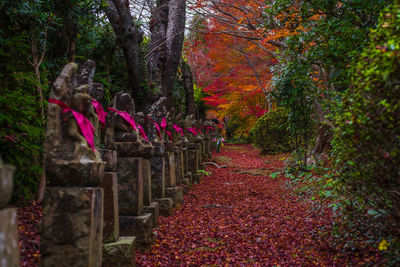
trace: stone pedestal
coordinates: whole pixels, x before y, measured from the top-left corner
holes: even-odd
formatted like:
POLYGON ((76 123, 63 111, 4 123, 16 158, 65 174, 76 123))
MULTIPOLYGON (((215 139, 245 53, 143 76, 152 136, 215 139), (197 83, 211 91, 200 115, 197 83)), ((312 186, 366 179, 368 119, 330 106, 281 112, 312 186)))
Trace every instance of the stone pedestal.
POLYGON ((13 176, 15 169, 13 166, 5 164, 2 163, 1 158, 0 160, 0 209, 6 207, 8 204, 12 196, 13 188, 13 176))
POLYGON ((199 149, 197 144, 193 144, 189 147, 188 152, 188 171, 192 173, 193 174, 197 174, 197 172, 199 168, 199 149))
POLYGON ((173 202, 171 198, 161 198, 159 199, 155 199, 156 203, 157 201, 159 205, 160 215, 161 215, 165 217, 172 215, 173 209, 173 202))
POLYGON ((136 267, 135 252, 135 237, 131 237, 121 237, 117 242, 105 244, 103 246, 103 262, 102 267, 114 267, 118 266, 131 267, 136 267))
POLYGON ((142 214, 143 208, 143 158, 127 157, 119 157, 118 160, 118 192, 119 214, 121 216, 138 216, 142 214))
POLYGON ((137 249, 144 249, 149 248, 153 240, 153 232, 152 234, 153 226, 153 215, 149 213, 145 213, 139 216, 120 216, 120 234, 124 236, 135 236, 135 243, 137 249))
POLYGON ((183 202, 183 187, 179 186, 175 186, 177 187, 170 187, 166 188, 166 196, 167 198, 171 198, 173 202, 173 206, 175 207, 183 202))
POLYGON ((114 145, 118 154, 118 157, 144 157, 150 155, 155 151, 153 151, 154 147, 148 144, 144 144, 141 142, 115 142, 114 145))
POLYGON ((152 192, 152 197, 155 198, 164 198, 165 196, 165 159, 163 155, 156 155, 150 159, 151 169, 152 192))
POLYGON ((196 184, 200 183, 202 179, 202 175, 198 173, 193 175, 192 176, 192 183, 196 184))
POLYGON ((54 187, 63 186, 90 187, 95 187, 99 185, 102 181, 104 172, 105 162, 99 162, 94 160, 86 159, 82 158, 81 160, 75 160, 69 161, 62 159, 56 159, 46 160, 46 185, 54 187))
POLYGON ((17 228, 17 213, 16 209, 10 208, 6 209, 0 210, 0 267, 16 267, 20 266, 19 261, 18 241, 17 228))
POLYGON ((42 257, 41 266, 101 266, 102 258, 103 215, 103 189, 99 188, 76 188, 48 187, 45 192, 43 203, 43 219, 41 228, 46 230, 41 232, 41 249, 42 257))
POLYGON ((179 148, 177 148, 174 153, 175 153, 175 165, 176 177, 176 181, 177 185, 181 185, 184 176, 183 163, 183 153, 181 149, 179 148))
POLYGON ((168 187, 172 187, 176 186, 177 182, 176 181, 176 177, 175 160, 175 156, 173 152, 166 152, 165 157, 165 168, 166 186, 168 187))
POLYGON ((117 172, 117 166, 118 168, 117 161, 117 152, 113 150, 100 149, 100 153, 103 161, 106 162, 105 171, 106 172, 117 172))
POLYGON ((182 153, 183 161, 182 159, 183 171, 185 177, 189 171, 188 156, 188 148, 185 144, 185 147, 182 148, 182 153))
POLYGON ((103 240, 104 243, 108 243, 117 242, 119 235, 119 219, 118 196, 118 185, 117 174, 114 172, 105 172, 103 180, 100 186, 104 191, 104 217, 103 240))
POLYGON ((153 222, 153 227, 154 227, 158 226, 159 222, 159 215, 160 213, 159 206, 158 202, 152 202, 150 205, 146 206, 144 206, 144 210, 143 208, 144 213, 148 213, 152 214, 153 222))
POLYGON ((150 205, 152 201, 152 188, 151 173, 151 169, 150 160, 146 158, 143 158, 143 205, 146 206, 150 205))

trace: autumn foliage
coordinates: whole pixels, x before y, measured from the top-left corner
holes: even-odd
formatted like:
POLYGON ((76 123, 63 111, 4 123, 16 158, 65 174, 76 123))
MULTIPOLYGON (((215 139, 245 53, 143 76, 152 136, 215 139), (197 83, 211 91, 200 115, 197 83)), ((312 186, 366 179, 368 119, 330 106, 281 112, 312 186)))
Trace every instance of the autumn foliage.
POLYGON ((233 1, 227 0, 207 2, 199 0, 193 8, 207 14, 207 19, 200 19, 193 27, 195 32, 188 41, 186 51, 189 61, 193 68, 197 82, 208 95, 203 100, 217 112, 219 118, 229 118, 239 122, 239 134, 247 133, 256 121, 260 117, 271 108, 272 100, 268 97, 271 91, 270 84, 272 76, 271 69, 277 62, 276 51, 279 45, 279 40, 286 35, 287 31, 274 29, 266 30, 263 24, 263 11, 267 6, 264 1, 233 1))

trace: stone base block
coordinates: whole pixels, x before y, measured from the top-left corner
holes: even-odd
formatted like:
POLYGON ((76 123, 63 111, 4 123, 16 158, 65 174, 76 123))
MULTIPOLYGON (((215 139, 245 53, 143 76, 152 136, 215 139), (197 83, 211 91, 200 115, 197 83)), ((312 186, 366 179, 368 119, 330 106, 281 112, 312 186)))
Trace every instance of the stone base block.
POLYGON ((117 152, 113 150, 101 149, 99 151, 101 155, 102 159, 102 160, 106 162, 105 171, 106 172, 116 172, 117 170, 117 152))
POLYGON ((1 210, 0 211, 0 266, 11 267, 16 267, 20 266, 19 261, 19 256, 17 228, 17 210, 12 208, 1 210))
POLYGON ((119 220, 120 222, 120 234, 123 236, 135 236, 136 240, 135 239, 136 248, 143 250, 148 248, 151 246, 153 239, 153 217, 151 213, 146 213, 140 216, 120 216, 119 220))
POLYGON ((150 187, 152 186, 151 181, 151 169, 150 160, 145 158, 143 158, 143 205, 146 206, 150 205, 152 201, 152 197, 151 193, 152 188, 150 187))
POLYGON ((153 216, 153 225, 154 227, 158 226, 158 221, 160 212, 159 207, 159 206, 158 202, 153 202, 148 206, 144 206, 143 210, 145 214, 146 213, 151 213, 153 216))
POLYGON ((135 237, 122 237, 114 243, 108 243, 103 245, 103 258, 102 267, 110 267, 121 266, 132 267, 136 266, 135 255, 135 237))
POLYGON ((119 215, 128 216, 138 216, 142 214, 143 206, 143 158, 137 157, 130 157, 126 158, 124 157, 118 157, 118 195, 119 215))
POLYGON ((165 160, 164 156, 162 157, 155 157, 157 156, 150 158, 151 170, 152 193, 151 194, 153 198, 164 198, 165 196, 165 160))
POLYGON ((191 172, 188 173, 184 176, 183 183, 189 186, 191 186, 193 181, 193 176, 191 172))
POLYGON ((149 157, 153 155, 154 155, 154 147, 147 144, 144 144, 140 142, 115 142, 114 145, 119 157, 149 157))
POLYGON ((188 171, 192 172, 193 173, 197 173, 197 172, 199 168, 199 161, 198 150, 197 150, 192 149, 188 150, 188 171))
POLYGON ((119 219, 118 196, 118 185, 117 174, 114 172, 105 172, 103 180, 100 186, 104 191, 104 218, 103 239, 103 243, 111 243, 117 241, 119 236, 119 219))
POLYGON ((13 188, 13 176, 15 169, 15 167, 10 165, 4 164, 2 163, 0 158, 0 208, 3 208, 7 206, 12 196, 13 188))
POLYGON ((201 174, 195 174, 193 175, 192 176, 192 180, 194 184, 197 184, 201 182, 203 177, 202 176, 201 174))
POLYGON ((174 207, 175 207, 183 202, 183 187, 178 186, 176 187, 172 187, 166 188, 166 196, 167 198, 171 198, 173 202, 174 207))
POLYGON ((173 202, 171 198, 161 198, 159 199, 155 199, 154 201, 158 202, 159 205, 160 215, 166 217, 171 216, 173 212, 173 202))
POLYGON ((184 195, 188 194, 191 188, 191 187, 187 185, 183 185, 183 193, 184 195))
POLYGON ((165 166, 166 186, 172 187, 176 186, 177 181, 176 177, 176 173, 175 156, 173 152, 167 152, 165 156, 165 166))
POLYGON ((42 257, 41 266, 101 266, 102 258, 103 224, 103 188, 77 188, 47 187, 45 191, 44 198, 42 202, 43 212, 43 218, 41 228, 41 249, 42 257))
POLYGON ((102 181, 106 162, 100 161, 100 162, 91 160, 83 161, 68 161, 60 159, 51 159, 46 161, 45 169, 46 171, 46 185, 50 187, 54 187, 63 186, 67 187, 72 185, 76 187, 95 187, 99 186, 102 181))

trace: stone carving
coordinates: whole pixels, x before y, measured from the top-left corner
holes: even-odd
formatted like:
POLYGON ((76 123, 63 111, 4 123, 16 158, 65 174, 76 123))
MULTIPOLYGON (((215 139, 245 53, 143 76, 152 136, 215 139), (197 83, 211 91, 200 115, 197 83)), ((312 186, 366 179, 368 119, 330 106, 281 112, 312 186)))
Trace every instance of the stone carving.
POLYGON ((74 63, 69 63, 64 68, 61 73, 53 84, 50 94, 50 98, 58 102, 56 103, 49 102, 47 120, 46 140, 44 145, 45 149, 45 157, 47 184, 51 186, 98 186, 101 182, 105 164, 101 159, 100 153, 90 147, 80 128, 74 115, 68 107, 86 117, 94 116, 91 102, 92 98, 89 94, 89 85, 81 85, 77 87, 77 77, 78 66, 74 63))
POLYGON ((189 115, 185 117, 184 124, 184 129, 185 137, 188 142, 193 142, 195 137, 188 129, 192 128, 194 125, 194 115, 189 115))
MULTIPOLYGON (((129 123, 119 115, 116 113, 111 111, 108 113, 110 117, 111 115, 110 123, 109 127, 111 131, 106 132, 106 144, 112 144, 115 142, 134 142, 138 141, 138 135, 129 123)), ((126 93, 120 92, 112 99, 111 107, 117 110, 121 111, 126 112, 131 116, 133 116, 135 109, 134 103, 132 98, 130 94, 126 93)))
POLYGON ((18 237, 17 232, 17 212, 15 208, 6 208, 11 198, 12 193, 13 189, 13 174, 15 170, 13 166, 4 164, 0 157, 0 227, 0 266, 9 267, 16 267, 20 266, 19 263, 18 237))
POLYGON ((50 92, 45 145, 45 162, 47 185, 42 203, 43 211, 43 220, 41 226, 41 238, 42 266, 101 266, 102 258, 104 195, 103 189, 98 187, 102 181, 106 162, 102 161, 100 153, 96 150, 94 137, 99 134, 98 119, 93 107, 91 92, 94 87, 93 78, 95 67, 94 62, 88 61, 83 66, 78 74, 78 66, 74 63, 67 64, 54 82, 50 92))
MULTIPOLYGON (((147 156, 152 155, 153 151, 152 145, 142 138, 138 132, 131 127, 133 126, 129 123, 115 111, 109 111, 108 120, 110 122, 107 126, 105 137, 106 146, 110 149, 114 149, 118 152, 118 156, 121 157, 131 156, 136 157, 147 156)), ((130 95, 126 93, 118 93, 114 98, 112 102, 112 108, 119 111, 125 112, 134 119, 134 102, 130 95)))
POLYGON ((166 97, 160 97, 158 101, 157 101, 150 107, 148 112, 147 117, 152 119, 154 121, 149 120, 151 119, 146 120, 146 127, 148 134, 149 140, 156 146, 160 146, 162 143, 164 138, 163 137, 164 134, 161 130, 161 140, 155 125, 154 125, 153 121, 159 124, 160 125, 163 117, 166 116, 167 112, 166 107, 166 97))
POLYGON ((95 74, 96 68, 96 64, 95 62, 91 60, 87 60, 81 67, 79 71, 79 75, 77 78, 77 85, 78 87, 82 85, 87 85, 89 89, 89 93, 92 95, 91 90, 92 92, 93 86, 93 79, 95 74))

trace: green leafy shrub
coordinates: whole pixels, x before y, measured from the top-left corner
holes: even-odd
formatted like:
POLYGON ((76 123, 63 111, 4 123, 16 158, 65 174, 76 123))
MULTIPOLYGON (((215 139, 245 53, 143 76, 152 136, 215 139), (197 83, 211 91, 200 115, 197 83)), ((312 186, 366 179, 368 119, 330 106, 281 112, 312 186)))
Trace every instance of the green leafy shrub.
POLYGON ((344 96, 341 106, 342 113, 337 115, 336 122, 338 126, 333 141, 333 150, 342 190, 353 207, 358 208, 358 214, 366 213, 367 209, 372 221, 377 220, 387 228, 393 230, 399 238, 400 216, 400 3, 397 1, 382 13, 377 29, 372 31, 370 45, 365 48, 359 60, 353 67, 353 85, 344 96))
POLYGON ((250 136, 253 136, 253 142, 257 147, 262 149, 262 153, 272 153, 270 154, 288 152, 294 150, 294 139, 291 135, 288 129, 288 113, 285 109, 281 108, 277 108, 276 110, 272 110, 267 113, 258 119, 254 127, 250 132, 250 136))
POLYGON ((0 96, 0 109, 5 112, 0 112, 0 154, 5 162, 15 165, 17 170, 14 179, 13 203, 22 199, 27 200, 31 198, 36 194, 41 172, 40 160, 42 156, 42 145, 44 133, 44 129, 41 123, 40 113, 38 111, 40 105, 36 101, 36 97, 31 96, 22 90, 10 91, 2 88, 2 93, 0 96))

